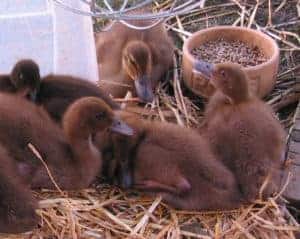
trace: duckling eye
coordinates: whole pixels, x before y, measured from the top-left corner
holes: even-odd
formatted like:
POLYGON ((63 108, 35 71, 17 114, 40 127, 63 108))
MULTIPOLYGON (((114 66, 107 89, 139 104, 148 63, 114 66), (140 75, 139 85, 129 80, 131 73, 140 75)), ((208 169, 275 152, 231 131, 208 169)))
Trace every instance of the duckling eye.
POLYGON ((220 72, 223 77, 226 77, 226 74, 224 70, 220 70, 222 71, 220 72))
POLYGON ((24 77, 22 73, 19 73, 19 79, 23 80, 24 77))
POLYGON ((135 64, 135 62, 132 57, 128 57, 128 62, 129 60, 130 64, 135 64))
POLYGON ((105 117, 105 113, 104 112, 100 112, 96 114, 96 119, 101 120, 105 117))

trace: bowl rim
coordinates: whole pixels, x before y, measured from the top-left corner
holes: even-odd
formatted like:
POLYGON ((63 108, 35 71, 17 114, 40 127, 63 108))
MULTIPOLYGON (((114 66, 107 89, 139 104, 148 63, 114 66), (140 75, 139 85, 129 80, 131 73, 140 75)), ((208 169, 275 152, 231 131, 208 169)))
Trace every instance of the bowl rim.
POLYGON ((190 62, 195 63, 196 59, 191 53, 189 49, 189 46, 192 40, 200 35, 204 34, 211 31, 220 30, 231 30, 233 29, 250 33, 250 34, 254 34, 258 35, 263 39, 271 44, 273 49, 273 53, 271 57, 266 61, 260 64, 253 66, 243 67, 246 71, 251 70, 249 71, 254 71, 263 67, 267 66, 272 63, 277 61, 278 58, 280 53, 279 48, 276 42, 276 41, 266 34, 260 31, 244 27, 234 26, 214 26, 216 27, 211 27, 203 29, 193 33, 184 43, 183 48, 183 52, 186 56, 190 62))

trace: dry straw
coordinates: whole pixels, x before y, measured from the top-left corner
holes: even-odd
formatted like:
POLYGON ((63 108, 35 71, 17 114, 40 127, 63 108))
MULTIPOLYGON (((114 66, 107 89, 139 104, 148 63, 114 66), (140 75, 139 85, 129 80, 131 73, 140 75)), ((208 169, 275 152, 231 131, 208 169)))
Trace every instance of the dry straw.
MULTIPOLYGON (((4 236, 0 238, 81 238, 171 238, 234 239, 242 238, 249 239, 259 238, 266 239, 282 239, 295 238, 293 233, 299 229, 299 225, 283 203, 279 203, 281 193, 265 201, 258 200, 255 204, 247 205, 237 210, 217 212, 194 212, 176 211, 161 202, 161 198, 147 198, 135 192, 129 191, 124 192, 114 186, 99 184, 89 189, 71 192, 47 191, 35 192, 40 199, 38 214, 42 217, 42 222, 39 228, 31 232, 16 236, 4 236)), ((299 93, 300 57, 299 51, 300 47, 299 33, 300 25, 300 4, 299 0, 279 1, 261 0, 251 5, 248 1, 223 1, 211 0, 206 2, 205 7, 196 9, 184 15, 168 19, 167 26, 176 41, 176 53, 174 59, 175 67, 168 77, 170 82, 161 84, 157 92, 157 97, 153 104, 147 105, 143 110, 135 110, 147 118, 175 122, 180 125, 191 127, 197 127, 201 122, 204 102, 187 91, 182 84, 180 65, 182 52, 181 48, 183 40, 193 32, 206 27, 224 24, 238 25, 257 29, 269 35, 278 41, 281 51, 281 65, 276 86, 266 100, 276 111, 279 118, 287 130, 292 126, 296 106, 285 107, 299 100, 299 93)), ((156 1, 152 9, 155 11, 169 8, 172 1, 156 1)), ((126 104, 134 104, 138 100, 129 95, 125 99, 117 99, 126 104)))

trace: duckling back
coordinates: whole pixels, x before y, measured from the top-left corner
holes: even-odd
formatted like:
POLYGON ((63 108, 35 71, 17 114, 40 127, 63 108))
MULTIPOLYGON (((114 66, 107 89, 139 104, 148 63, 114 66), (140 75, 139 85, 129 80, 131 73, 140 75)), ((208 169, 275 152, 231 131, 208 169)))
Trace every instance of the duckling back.
POLYGON ((49 75, 42 79, 37 99, 37 103, 43 106, 44 108, 56 122, 61 122, 62 117, 68 107, 76 100, 83 97, 88 96, 92 96, 100 98, 105 101, 108 105, 114 109, 119 108, 118 104, 113 101, 109 96, 98 87, 92 83, 79 78, 63 75, 49 75))
POLYGON ((151 140, 145 140, 139 147, 134 166, 134 181, 139 189, 149 191, 152 193, 158 191, 164 200, 172 206, 178 209, 191 210, 224 210, 233 209, 239 207, 243 201, 242 197, 238 189, 238 185, 233 175, 224 164, 217 160, 211 151, 209 145, 204 138, 200 137, 194 132, 171 125, 165 124, 159 124, 152 133, 151 140))
POLYGON ((55 158, 57 155, 59 159, 66 154, 61 155, 61 151, 64 152, 64 148, 66 144, 62 131, 50 118, 48 114, 44 110, 25 99, 8 94, 0 94, 0 101, 2 102, 0 106, 0 125, 1 131, 0 138, 0 142, 4 145, 17 161, 25 161, 32 162, 33 165, 41 163, 34 156, 34 154, 28 149, 27 145, 30 143, 36 146, 41 152, 46 152, 45 155, 51 154, 55 158))

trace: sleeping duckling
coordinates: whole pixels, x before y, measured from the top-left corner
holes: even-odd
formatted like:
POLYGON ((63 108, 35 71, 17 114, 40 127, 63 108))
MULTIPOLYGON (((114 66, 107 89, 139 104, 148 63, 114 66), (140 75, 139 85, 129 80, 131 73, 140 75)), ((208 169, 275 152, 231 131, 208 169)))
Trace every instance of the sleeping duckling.
POLYGON ((10 76, 6 76, 0 77, 0 91, 12 93, 23 96, 31 100, 44 107, 44 108, 56 122, 61 122, 62 117, 68 106, 72 104, 76 100, 82 97, 89 96, 97 97, 105 101, 108 105, 114 109, 118 109, 119 105, 113 101, 110 97, 95 85, 83 79, 64 75, 49 75, 41 79, 39 71, 39 67, 34 61, 25 59, 18 62, 14 67, 10 76), (6 90, 7 87, 12 89, 10 90, 6 90))
MULTIPOLYGON (((114 97, 124 97, 128 90, 137 95, 143 102, 152 102, 154 95, 154 91, 158 83, 170 68, 173 63, 173 44, 164 27, 163 23, 157 25, 152 28, 145 30, 134 30, 116 21, 109 31, 101 32, 96 35, 96 46, 100 78, 100 84, 103 89, 114 97)), ((149 20, 133 21, 131 23, 140 26, 149 25, 149 20)))
POLYGON ((228 63, 217 64, 215 65, 200 61, 195 64, 195 68, 209 78, 212 84, 216 87, 217 91, 210 99, 205 113, 205 122, 201 131, 202 135, 209 140, 214 152, 222 161, 235 175, 243 194, 248 201, 253 201, 258 197, 260 189, 264 182, 268 178, 270 182, 264 192, 263 196, 269 196, 278 186, 278 176, 280 165, 280 160, 284 152, 286 135, 278 120, 275 118, 271 108, 257 97, 250 94, 248 84, 249 80, 242 67, 236 64, 228 63))
POLYGON ((4 147, 0 143, 0 159, 1 159, 0 176, 0 233, 19 233, 28 231, 32 229, 36 226, 38 222, 38 218, 35 212, 36 207, 37 209, 37 203, 29 189, 29 187, 23 183, 17 172, 17 168, 14 161, 4 147))
MULTIPOLYGON (((134 131, 133 136, 125 137, 113 134, 111 134, 114 149, 113 156, 120 157, 115 159, 108 159, 104 157, 103 162, 103 174, 110 167, 109 163, 113 162, 115 171, 120 170, 124 170, 123 175, 120 179, 121 184, 152 194, 158 194, 162 196, 163 200, 175 208, 189 210, 206 210, 229 209, 238 207, 242 201, 237 184, 233 175, 221 162, 217 160, 211 152, 208 144, 205 139, 192 130, 168 123, 152 122, 144 121, 132 115, 127 114, 123 112, 121 117, 134 131), (120 161, 115 164, 114 160, 120 161), (129 169, 129 174, 125 171, 129 169)), ((96 143, 100 148, 104 146, 101 141, 96 138, 96 143)))
POLYGON ((76 101, 69 107, 64 116, 63 121, 63 131, 57 124, 51 120, 46 112, 41 108, 24 99, 7 94, 1 94, 0 99, 1 103, 0 108, 0 141, 17 163, 18 170, 24 182, 30 184, 33 189, 38 188, 45 188, 54 189, 55 187, 49 177, 47 171, 37 156, 29 149, 28 144, 32 144, 38 151, 50 170, 58 186, 63 189, 78 189, 87 187, 99 172, 102 164, 101 153, 94 145, 92 141, 93 135, 100 131, 109 129, 113 131, 124 133, 131 132, 129 128, 116 117, 111 109, 103 100, 93 97, 85 97, 76 101))

